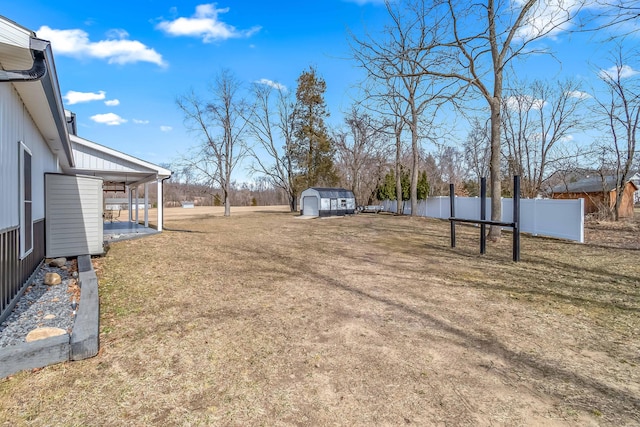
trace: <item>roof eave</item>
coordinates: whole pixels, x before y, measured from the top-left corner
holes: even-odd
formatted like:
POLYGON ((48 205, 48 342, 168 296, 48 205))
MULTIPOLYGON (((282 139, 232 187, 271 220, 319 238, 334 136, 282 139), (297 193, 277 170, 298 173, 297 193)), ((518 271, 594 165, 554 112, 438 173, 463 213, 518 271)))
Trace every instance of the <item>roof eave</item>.
POLYGON ((11 53, 9 57, 3 57, 3 65, 5 69, 18 69, 33 64, 33 51, 44 52, 46 71, 44 76, 38 80, 14 82, 12 83, 20 96, 42 136, 52 152, 58 155, 62 167, 74 167, 73 156, 67 130, 64 112, 51 45, 48 41, 38 39, 33 31, 27 29, 4 17, 0 16, 0 43, 11 53))

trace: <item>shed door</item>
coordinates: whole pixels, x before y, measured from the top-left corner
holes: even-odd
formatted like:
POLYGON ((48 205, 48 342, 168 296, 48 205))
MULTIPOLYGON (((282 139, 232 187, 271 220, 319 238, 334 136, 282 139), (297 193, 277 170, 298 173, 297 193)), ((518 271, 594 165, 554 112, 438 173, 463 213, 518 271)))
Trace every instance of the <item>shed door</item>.
POLYGON ((303 214, 306 216, 319 216, 318 201, 317 197, 311 196, 305 196, 303 200, 303 214))
POLYGON ((101 254, 103 250, 103 204, 102 179, 91 177, 54 174, 45 174, 46 198, 45 208, 46 216, 46 257, 90 255, 101 254))

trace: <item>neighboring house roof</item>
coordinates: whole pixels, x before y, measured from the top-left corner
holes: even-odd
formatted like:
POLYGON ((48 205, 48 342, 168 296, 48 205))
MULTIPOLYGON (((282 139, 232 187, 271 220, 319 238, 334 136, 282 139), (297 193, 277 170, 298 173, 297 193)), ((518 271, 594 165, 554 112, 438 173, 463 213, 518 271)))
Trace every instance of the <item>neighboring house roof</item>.
MULTIPOLYGON (((608 191, 613 191, 616 187, 616 176, 606 176, 604 179, 604 186, 602 177, 591 177, 572 182, 565 184, 560 184, 553 187, 552 190, 555 193, 587 193, 602 192, 604 187, 608 191)), ((637 190, 637 186, 631 181, 631 183, 637 190)))
POLYGON ((5 71, 4 81, 11 81, 49 147, 54 153, 58 153, 61 167, 74 167, 73 157, 66 125, 65 115, 50 43, 37 38, 35 33, 0 15, 0 68, 5 71), (12 79, 8 74, 24 73, 34 67, 36 54, 43 58, 46 71, 42 77, 26 78, 22 81, 12 79))

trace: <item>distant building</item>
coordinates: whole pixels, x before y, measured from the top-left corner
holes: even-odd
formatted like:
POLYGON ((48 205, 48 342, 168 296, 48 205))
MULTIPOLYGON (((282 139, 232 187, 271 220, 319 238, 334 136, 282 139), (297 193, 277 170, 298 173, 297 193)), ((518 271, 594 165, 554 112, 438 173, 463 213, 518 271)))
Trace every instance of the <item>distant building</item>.
MULTIPOLYGON (((557 199, 574 199, 583 198, 585 201, 585 214, 596 213, 605 207, 611 208, 615 205, 616 195, 616 176, 607 176, 603 178, 599 177, 591 177, 582 179, 575 182, 557 185, 552 188, 552 198, 557 199)), ((634 199, 639 187, 631 180, 626 183, 619 211, 619 217, 624 218, 629 218, 633 217, 634 199)))
MULTIPOLYGON (((128 198, 105 198, 105 210, 129 210, 129 202, 128 198)), ((138 209, 142 210, 145 209, 145 203, 144 198, 138 198, 137 201, 133 198, 132 201, 133 209, 135 209, 137 204, 138 209)), ((151 204, 147 202, 147 208, 151 208, 151 204)))

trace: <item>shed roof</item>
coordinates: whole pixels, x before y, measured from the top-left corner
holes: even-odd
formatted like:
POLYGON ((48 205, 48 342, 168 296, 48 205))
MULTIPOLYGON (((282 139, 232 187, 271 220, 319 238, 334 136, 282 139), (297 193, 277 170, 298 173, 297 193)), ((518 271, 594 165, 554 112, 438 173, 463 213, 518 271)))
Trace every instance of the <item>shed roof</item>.
MULTIPOLYGON (((604 176, 604 186, 603 183, 603 178, 599 177, 592 177, 586 178, 570 183, 557 185, 552 188, 553 193, 588 193, 603 192, 603 187, 608 191, 613 191, 616 187, 616 176, 604 176)), ((627 181, 630 183, 637 189, 636 185, 632 181, 627 181)))
POLYGON ((309 188, 318 192, 321 198, 353 198, 355 197, 352 191, 342 188, 332 188, 314 187, 309 188))

